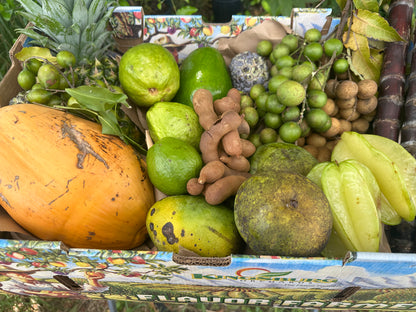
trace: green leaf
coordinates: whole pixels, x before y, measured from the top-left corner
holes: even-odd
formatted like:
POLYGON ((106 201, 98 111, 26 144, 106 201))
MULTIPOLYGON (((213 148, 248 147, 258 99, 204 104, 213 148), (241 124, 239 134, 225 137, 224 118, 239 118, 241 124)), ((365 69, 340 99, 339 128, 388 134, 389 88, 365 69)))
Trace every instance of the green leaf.
POLYGON ((346 0, 336 0, 337 3, 341 10, 343 10, 346 4, 346 0))
POLYGON ((102 132, 103 134, 116 135, 121 137, 123 135, 119 126, 116 114, 113 110, 108 110, 106 111, 101 111, 98 116, 100 123, 102 126, 102 132))
POLYGON ((127 96, 122 93, 114 93, 109 90, 105 88, 94 86, 88 86, 84 85, 76 88, 68 88, 64 90, 70 95, 74 97, 81 105, 92 110, 99 112, 103 112, 112 108, 119 103, 122 103, 126 105, 127 96))
POLYGON ((379 12, 379 7, 378 0, 353 0, 354 4, 356 9, 361 9, 370 11, 375 12, 379 12))
POLYGON ((39 57, 45 59, 54 64, 56 64, 56 57, 53 56, 48 48, 36 47, 24 47, 17 53, 15 55, 16 58, 21 61, 24 61, 32 57, 39 57))
POLYGON ((388 24, 387 20, 382 17, 377 13, 372 12, 365 10, 357 10, 355 14, 352 16, 353 20, 351 27, 351 31, 365 36, 374 39, 387 42, 403 41, 403 38, 399 35, 395 29, 388 24))
POLYGON ((353 33, 351 37, 356 44, 356 48, 357 49, 353 50, 348 47, 350 68, 356 75, 360 76, 365 79, 371 79, 377 81, 379 80, 380 73, 381 67, 377 67, 371 60, 371 56, 370 49, 368 45, 368 41, 366 37, 355 33, 353 33))
POLYGON ((186 6, 179 8, 177 11, 177 15, 191 15, 197 12, 198 10, 198 9, 192 6, 186 6))

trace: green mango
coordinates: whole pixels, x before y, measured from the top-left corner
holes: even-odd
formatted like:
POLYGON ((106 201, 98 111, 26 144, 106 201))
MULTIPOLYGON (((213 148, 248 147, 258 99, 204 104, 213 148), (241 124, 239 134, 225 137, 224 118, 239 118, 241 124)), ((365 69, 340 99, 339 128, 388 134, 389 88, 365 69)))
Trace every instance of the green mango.
POLYGON ((226 96, 228 91, 232 88, 232 81, 227 67, 223 57, 219 51, 212 47, 202 47, 191 52, 182 62, 180 66, 180 87, 173 100, 173 101, 188 105, 193 107, 192 100, 195 91, 202 88, 208 90, 212 93, 214 101, 215 100, 226 96))

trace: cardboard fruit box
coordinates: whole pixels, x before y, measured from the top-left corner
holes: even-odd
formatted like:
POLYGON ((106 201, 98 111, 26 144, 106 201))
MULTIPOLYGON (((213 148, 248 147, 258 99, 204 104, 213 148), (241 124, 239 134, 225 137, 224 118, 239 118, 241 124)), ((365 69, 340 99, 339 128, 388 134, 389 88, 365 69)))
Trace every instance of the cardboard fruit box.
MULTIPOLYGON (((58 241, 41 241, 27 235, 10 218, 4 210, 0 210, 0 290, 4 293, 47 297, 126 300, 142 302, 197 303, 214 303, 268 307, 318 309, 356 309, 399 310, 416 309, 416 255, 412 254, 352 252, 347 253, 343 259, 318 257, 302 258, 240 254, 221 258, 202 258, 152 250, 144 246, 138 250, 104 250, 68 248, 58 241)), ((233 38, 266 21, 277 22, 301 35, 310 28, 326 29, 330 32, 339 21, 328 18, 331 11, 324 9, 314 10, 296 9, 290 17, 264 17, 234 16, 230 22, 222 24, 204 24, 201 16, 145 16, 140 7, 124 7, 115 9, 112 22, 118 46, 122 51, 140 42, 158 42, 168 48, 179 62, 191 51, 201 46, 210 45, 219 48, 220 38, 233 38)), ((25 36, 20 36, 10 52, 12 66, 0 84, 0 106, 8 105, 10 99, 20 91, 16 79, 22 65, 13 57, 29 42, 25 36)), ((273 38, 274 34, 265 32, 256 36, 273 38)), ((234 45, 227 43, 227 50, 234 45)))

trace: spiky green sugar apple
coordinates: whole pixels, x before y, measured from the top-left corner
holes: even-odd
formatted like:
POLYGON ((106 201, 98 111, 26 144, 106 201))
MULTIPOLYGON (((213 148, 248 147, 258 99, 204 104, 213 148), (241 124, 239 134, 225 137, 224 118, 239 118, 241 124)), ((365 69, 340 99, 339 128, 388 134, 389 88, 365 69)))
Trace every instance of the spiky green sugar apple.
POLYGON ((234 87, 240 91, 247 93, 249 93, 252 86, 256 84, 261 84, 266 86, 269 79, 269 70, 267 62, 265 58, 261 56, 254 52, 249 51, 245 51, 234 56, 231 61, 229 66, 232 82, 234 87))

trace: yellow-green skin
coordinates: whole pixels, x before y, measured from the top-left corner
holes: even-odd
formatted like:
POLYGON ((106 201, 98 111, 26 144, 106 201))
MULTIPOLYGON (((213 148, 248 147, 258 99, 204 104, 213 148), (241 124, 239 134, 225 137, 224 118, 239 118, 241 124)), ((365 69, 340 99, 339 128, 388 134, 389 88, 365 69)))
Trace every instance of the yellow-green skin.
POLYGON ((204 129, 200 125, 198 116, 195 112, 192 107, 180 103, 172 102, 158 102, 148 109, 146 113, 146 119, 150 135, 153 141, 156 142, 165 137, 172 137, 180 139, 190 144, 198 150, 199 148, 200 138, 204 129))
POLYGON ((329 239, 331 233, 333 221, 330 206, 324 193, 315 183, 300 174, 284 171, 279 171, 274 176, 268 175, 254 175, 245 181, 240 187, 236 195, 234 208, 236 225, 242 237, 255 254, 301 257, 317 256, 323 250, 329 239))
POLYGON ((202 196, 180 195, 167 197, 157 202, 150 208, 147 217, 146 224, 150 238, 158 250, 179 253, 179 246, 205 257, 223 257, 240 252, 243 245, 243 242, 236 228, 232 209, 223 205, 219 205, 215 206, 208 204, 202 196))
POLYGON ((128 96, 130 100, 140 107, 151 107, 155 102, 166 101, 170 101, 175 95, 179 88, 180 82, 180 77, 179 68, 174 57, 167 49, 160 45, 151 43, 141 43, 131 48, 125 52, 121 58, 119 66, 119 77, 120 83, 123 89, 128 96))

